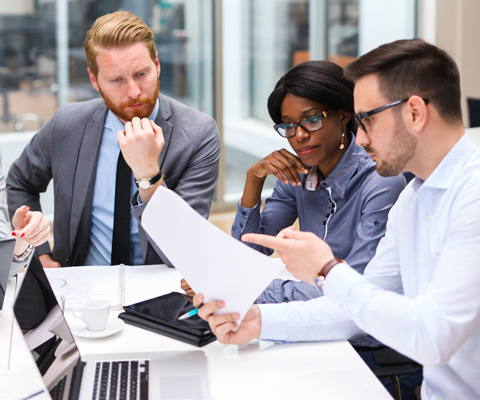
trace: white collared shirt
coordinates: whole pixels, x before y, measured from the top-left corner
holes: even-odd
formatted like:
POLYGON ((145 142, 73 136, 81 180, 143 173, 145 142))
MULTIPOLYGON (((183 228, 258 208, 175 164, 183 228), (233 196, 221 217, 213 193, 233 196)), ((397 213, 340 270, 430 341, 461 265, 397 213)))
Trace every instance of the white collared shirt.
POLYGON ((291 341, 298 340, 324 340, 347 339, 365 331, 380 341, 424 365, 423 399, 479 399, 480 393, 480 151, 469 135, 464 135, 441 162, 425 182, 415 178, 403 192, 389 214, 386 236, 381 240, 375 256, 366 268, 364 277, 343 263, 332 269, 325 282, 325 298, 284 304, 276 308, 272 305, 260 306, 262 314, 262 338, 291 341), (350 315, 356 326, 348 320, 350 315))

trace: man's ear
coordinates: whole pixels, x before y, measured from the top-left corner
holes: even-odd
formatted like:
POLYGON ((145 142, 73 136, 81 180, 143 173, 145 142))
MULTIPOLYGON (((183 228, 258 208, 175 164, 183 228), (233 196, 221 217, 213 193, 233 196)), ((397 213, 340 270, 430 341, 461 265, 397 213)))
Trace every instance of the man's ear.
POLYGON ((90 81, 93 87, 98 91, 99 91, 99 87, 95 76, 91 70, 89 69, 91 68, 87 68, 87 69, 89 76, 90 81))
POLYGON ((419 96, 413 95, 415 96, 411 96, 405 108, 407 111, 407 121, 412 129, 420 133, 424 128, 427 122, 428 116, 428 107, 424 99, 419 96))

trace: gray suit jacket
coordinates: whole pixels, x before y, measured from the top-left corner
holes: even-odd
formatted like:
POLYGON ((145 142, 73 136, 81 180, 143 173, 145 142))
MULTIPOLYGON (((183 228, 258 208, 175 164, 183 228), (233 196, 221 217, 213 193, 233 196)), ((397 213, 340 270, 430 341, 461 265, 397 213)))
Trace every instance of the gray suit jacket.
MULTIPOLYGON (((12 165, 7 180, 7 196, 10 215, 21 205, 26 204, 33 210, 40 210, 39 193, 44 192, 52 178, 54 183, 54 245, 52 257, 63 266, 83 265, 89 244, 93 192, 97 162, 107 108, 102 99, 95 99, 86 102, 65 104, 58 109, 53 116, 32 139, 20 156, 12 165)), ((165 185, 177 193, 204 217, 208 217, 218 175, 220 152, 220 139, 215 121, 206 115, 161 94, 159 111, 155 122, 163 129, 165 144, 159 158, 159 164, 165 177, 165 185)), ((139 232, 143 258, 146 264, 161 263, 162 253, 157 247, 153 249, 140 225, 139 232)), ((45 244, 36 248, 38 254, 51 253, 49 245, 45 244)), ((135 212, 136 219, 141 219, 142 205, 135 212)))

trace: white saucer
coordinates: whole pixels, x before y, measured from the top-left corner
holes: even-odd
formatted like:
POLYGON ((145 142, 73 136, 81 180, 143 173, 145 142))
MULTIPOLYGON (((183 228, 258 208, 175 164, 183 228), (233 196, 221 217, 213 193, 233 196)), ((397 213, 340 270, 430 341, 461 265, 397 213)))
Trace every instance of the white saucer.
POLYGON ((76 320, 70 321, 69 327, 74 335, 79 337, 96 339, 97 338, 104 338, 112 335, 122 330, 125 324, 124 321, 116 317, 110 317, 105 330, 99 331, 94 332, 87 329, 85 324, 81 320, 76 320))

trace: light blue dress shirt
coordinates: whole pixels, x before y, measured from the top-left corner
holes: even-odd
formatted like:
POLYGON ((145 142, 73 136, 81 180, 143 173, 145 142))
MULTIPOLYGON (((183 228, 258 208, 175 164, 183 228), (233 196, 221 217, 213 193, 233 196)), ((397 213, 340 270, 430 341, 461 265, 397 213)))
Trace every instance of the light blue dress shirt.
MULTIPOLYGON (((312 232, 326 241, 330 246, 337 257, 347 260, 352 267, 361 273, 374 254, 380 238, 384 235, 388 212, 406 185, 403 175, 386 178, 379 176, 375 169, 376 165, 366 153, 364 149, 356 145, 354 136, 350 132, 350 145, 329 175, 324 180, 321 176, 319 184, 313 191, 305 189, 306 175, 301 174, 303 186, 294 186, 277 181, 272 196, 268 198, 262 213, 259 202, 252 210, 239 205, 232 229, 232 236, 238 239, 245 233, 260 233, 275 235, 281 230, 293 224, 298 217, 300 230, 312 232)), ((261 303, 274 303, 297 300, 306 300, 320 296, 319 291, 313 286, 303 282, 277 279, 264 291, 257 301, 261 303)), ((252 245, 256 249, 270 255, 273 251, 260 246, 252 245)))
MULTIPOLYGON (((106 117, 98 159, 92 206, 91 222, 90 243, 87 256, 85 261, 85 265, 110 265, 111 261, 111 254, 114 218, 115 191, 116 173, 117 163, 120 150, 117 134, 118 130, 125 130, 124 124, 109 110, 106 117)), ((135 218, 131 214, 131 236, 130 257, 132 265, 140 265, 144 264, 141 251, 138 230, 138 224, 135 218)), ((159 109, 159 103, 158 98, 155 107, 152 113, 149 117, 150 120, 155 120, 159 109)), ((137 190, 135 183, 133 174, 132 173, 131 195, 133 196, 137 190)))
POLYGON ((424 365, 421 399, 480 399, 480 256, 480 151, 469 135, 465 134, 424 182, 416 177, 401 194, 389 215, 385 237, 380 241, 376 254, 366 268, 364 277, 344 263, 334 267, 326 278, 324 288, 325 296, 305 302, 259 305, 262 323, 261 339, 284 341, 311 341, 348 339, 367 332, 383 343, 424 365))

